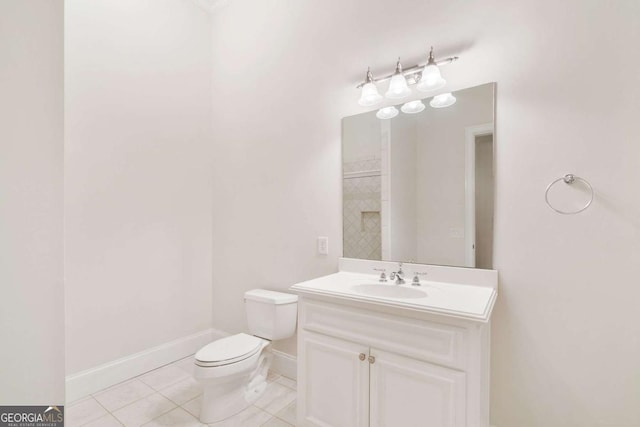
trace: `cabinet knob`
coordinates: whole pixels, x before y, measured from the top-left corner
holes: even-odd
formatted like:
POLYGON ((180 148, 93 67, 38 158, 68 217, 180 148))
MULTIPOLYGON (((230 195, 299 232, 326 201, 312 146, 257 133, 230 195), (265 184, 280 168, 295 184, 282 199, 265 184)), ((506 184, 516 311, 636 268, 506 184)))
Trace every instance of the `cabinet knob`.
POLYGON ((373 356, 369 356, 368 360, 370 364, 374 364, 375 362, 375 357, 373 356))
POLYGON ((360 353, 359 355, 359 359, 362 361, 364 361, 366 357, 367 356, 363 353, 360 353))

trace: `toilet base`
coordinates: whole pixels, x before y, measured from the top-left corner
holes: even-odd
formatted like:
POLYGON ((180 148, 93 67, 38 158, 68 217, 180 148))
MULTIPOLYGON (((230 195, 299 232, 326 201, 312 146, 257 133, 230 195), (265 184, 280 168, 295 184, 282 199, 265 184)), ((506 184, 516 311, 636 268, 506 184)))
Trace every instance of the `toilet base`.
POLYGON ((272 359, 272 355, 269 349, 265 349, 260 356, 256 369, 246 374, 238 374, 228 377, 216 378, 203 382, 204 387, 200 415, 200 421, 206 424, 220 421, 235 415, 253 404, 265 392, 267 385, 266 377, 272 359))

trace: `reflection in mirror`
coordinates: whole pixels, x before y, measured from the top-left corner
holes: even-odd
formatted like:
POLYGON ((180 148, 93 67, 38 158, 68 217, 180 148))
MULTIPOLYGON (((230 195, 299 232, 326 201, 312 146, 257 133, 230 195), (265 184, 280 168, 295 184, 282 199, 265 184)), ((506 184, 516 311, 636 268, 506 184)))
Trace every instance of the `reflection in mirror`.
POLYGON ((483 268, 492 268, 494 187, 493 157, 494 137, 494 83, 454 92, 456 103, 445 108, 431 108, 432 97, 422 101, 426 108, 415 114, 401 113, 390 119, 378 119, 375 111, 343 118, 343 257, 375 260, 398 261, 483 268))

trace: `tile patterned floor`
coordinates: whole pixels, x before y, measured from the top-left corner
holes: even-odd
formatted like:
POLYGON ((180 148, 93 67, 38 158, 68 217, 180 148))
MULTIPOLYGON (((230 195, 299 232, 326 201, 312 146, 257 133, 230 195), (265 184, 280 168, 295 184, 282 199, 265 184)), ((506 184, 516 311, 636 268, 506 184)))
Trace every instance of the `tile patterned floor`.
MULTIPOLYGON (((203 427, 198 418, 202 390, 199 384, 192 376, 193 357, 191 356, 111 387, 68 405, 65 409, 65 425, 69 427, 135 427, 139 426, 154 427, 166 426, 187 427, 203 427)), ((209 425, 211 427, 286 427, 295 426, 296 400, 296 381, 271 373, 267 377, 269 384, 263 396, 247 409, 231 418, 209 425)))

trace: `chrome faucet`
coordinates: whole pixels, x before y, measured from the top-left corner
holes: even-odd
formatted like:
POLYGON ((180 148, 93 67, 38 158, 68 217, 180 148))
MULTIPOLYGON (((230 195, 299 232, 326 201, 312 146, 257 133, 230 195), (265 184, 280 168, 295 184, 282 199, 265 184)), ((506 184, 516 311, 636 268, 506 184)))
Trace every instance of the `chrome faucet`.
POLYGON ((391 272, 390 274, 390 278, 391 280, 395 280, 396 285, 401 285, 406 283, 404 279, 404 273, 402 269, 402 264, 400 261, 399 266, 399 268, 397 272, 391 272))

